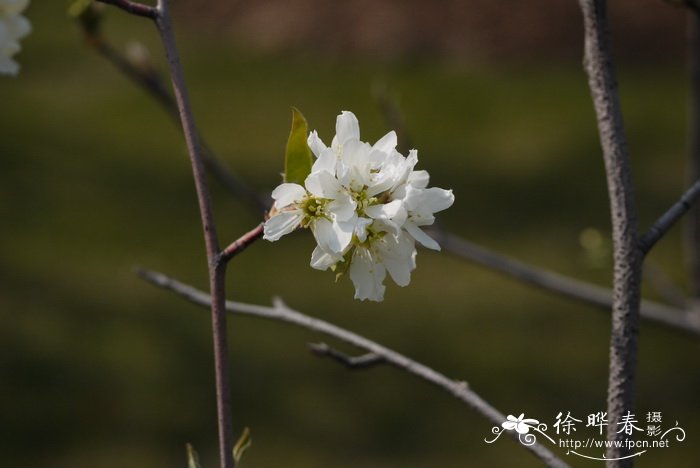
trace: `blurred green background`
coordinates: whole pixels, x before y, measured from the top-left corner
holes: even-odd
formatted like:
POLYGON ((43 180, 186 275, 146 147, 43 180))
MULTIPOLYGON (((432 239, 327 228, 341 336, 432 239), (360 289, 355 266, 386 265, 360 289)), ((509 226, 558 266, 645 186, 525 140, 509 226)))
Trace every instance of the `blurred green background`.
MULTIPOLYGON (((185 467, 185 442, 197 447, 205 467, 216 466, 216 429, 209 314, 141 281, 131 272, 135 264, 159 270, 204 289, 207 283, 201 230, 187 157, 178 131, 154 102, 85 45, 61 2, 34 2, 27 11, 35 30, 22 44, 20 77, 0 79, 0 453, 2 467, 185 467)), ((204 4, 180 1, 176 26, 199 128, 222 159, 262 193, 278 184, 292 105, 299 107, 324 140, 332 139, 336 114, 347 108, 359 117, 364 140, 374 141, 388 131, 371 90, 382 83, 397 97, 422 168, 430 171, 433 185, 454 189, 456 204, 438 217, 443 227, 468 239, 537 265, 603 285, 611 284, 609 248, 604 241, 593 253, 581 247, 581 231, 594 228, 607 238, 610 229, 604 173, 586 81, 579 64, 580 43, 552 43, 552 53, 497 53, 466 61, 411 49, 390 57, 301 45, 296 50, 258 50, 192 14, 204 4)), ((308 268, 312 239, 300 233, 273 244, 259 241, 232 263, 228 280, 229 298, 268 305, 276 294, 294 308, 352 329, 469 384, 502 412, 536 418, 551 425, 560 410, 581 417, 605 409, 609 323, 605 313, 529 288, 448 255, 421 250, 410 287, 389 286, 383 304, 354 302, 351 283, 308 268)), ((539 466, 537 459, 506 438, 492 445, 483 443, 493 426, 444 392, 390 367, 354 372, 308 354, 306 342, 329 339, 283 324, 236 317, 229 321, 234 431, 250 426, 254 442, 243 463, 247 467, 398 467, 539 466)), ((687 83, 682 41, 668 41, 668 50, 636 49, 622 38, 618 68, 642 228, 648 226, 684 189, 687 83)), ((665 427, 677 422, 686 429, 687 440, 642 455, 637 466, 697 466, 700 426, 698 340, 644 322, 640 344, 638 412, 662 411, 665 427)), ((148 46, 159 69, 163 64, 152 25, 110 8, 104 34, 120 48, 134 38, 148 46)), ((261 221, 212 181, 220 236, 231 241, 261 221)), ((678 226, 655 249, 649 260, 684 289, 688 284, 678 226)), ((683 37, 684 13, 660 2, 646 2, 664 11, 671 38, 683 37)), ((602 466, 598 463, 565 457, 573 466, 602 466)), ((645 284, 645 296, 659 300, 651 284, 645 284)))

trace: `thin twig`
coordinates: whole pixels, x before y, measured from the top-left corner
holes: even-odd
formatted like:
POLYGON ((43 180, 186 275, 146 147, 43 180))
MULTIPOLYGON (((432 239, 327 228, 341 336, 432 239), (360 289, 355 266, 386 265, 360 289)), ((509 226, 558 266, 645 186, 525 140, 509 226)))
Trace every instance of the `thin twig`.
POLYGON ((224 249, 219 256, 219 261, 226 262, 230 261, 234 256, 240 253, 244 250, 251 244, 262 237, 264 233, 264 224, 262 223, 253 229, 239 238, 224 249))
MULTIPOLYGON (((498 253, 494 252, 449 233, 433 231, 444 251, 446 251, 526 284, 534 286, 543 290, 588 304, 609 312, 613 303, 612 291, 606 288, 578 280, 527 264, 498 253)), ((668 306, 644 299, 641 303, 641 313, 644 318, 662 325, 696 336, 700 336, 700 317, 689 311, 668 306)))
MULTIPOLYGON (((614 278, 607 417, 609 421, 620 421, 621 416, 634 409, 635 389, 635 375, 637 359, 641 290, 641 276, 643 256, 639 249, 637 223, 629 158, 611 51, 605 0, 579 0, 583 15, 584 29, 584 65, 597 118, 599 136, 605 162, 613 235, 614 278)), ((629 454, 629 448, 612 445, 606 452, 607 459, 618 459, 629 454)), ((609 424, 607 437, 609 441, 623 441, 627 436, 613 424, 609 424)), ((607 462, 611 466, 632 466, 630 459, 607 462)))
POLYGON ((639 243, 639 247, 644 254, 647 254, 651 249, 664 235, 684 214, 690 210, 693 204, 700 196, 700 180, 698 180, 685 192, 678 202, 671 206, 651 227, 641 238, 639 243))
POLYGON ((218 426, 219 434, 219 455, 222 468, 232 468, 234 464, 232 452, 232 427, 229 382, 229 367, 226 325, 225 296, 225 283, 226 263, 219 261, 219 246, 210 196, 207 184, 201 144, 191 108, 188 93, 172 28, 168 0, 158 0, 156 24, 161 37, 170 71, 175 96, 190 157, 203 229, 210 283, 212 324, 215 366, 218 426))
MULTIPOLYGON (((107 42, 100 32, 92 29, 86 23, 81 23, 88 44, 94 47, 97 52, 160 104, 170 118, 181 128, 180 118, 178 108, 174 98, 164 85, 160 75, 153 70, 149 70, 136 66, 107 42)), ((270 195, 261 195, 256 192, 228 167, 220 161, 207 143, 200 137, 201 154, 207 169, 235 199, 243 201, 255 215, 263 214, 269 207, 270 195)))
POLYGON ((158 9, 150 6, 127 0, 96 0, 102 3, 113 5, 131 14, 156 20, 158 16, 158 9))
POLYGON ((352 370, 369 368, 385 362, 383 358, 375 353, 371 352, 358 356, 350 356, 342 352, 331 347, 325 343, 309 343, 308 346, 310 351, 315 355, 319 357, 327 357, 332 359, 346 367, 352 370))
MULTIPOLYGON (((284 322, 327 335, 376 355, 388 363, 428 382, 446 391, 469 406, 478 413, 499 427, 505 419, 504 415, 494 408, 476 393, 464 382, 451 379, 429 367, 369 339, 320 319, 309 316, 288 307, 281 300, 276 299, 272 307, 268 307, 231 301, 226 301, 226 310, 231 313, 251 316, 284 322)), ((205 308, 209 308, 210 296, 204 292, 159 273, 140 269, 136 271, 140 277, 152 284, 171 291, 191 302, 205 308)), ((545 447, 537 443, 527 448, 550 467, 563 467, 568 466, 545 447)))

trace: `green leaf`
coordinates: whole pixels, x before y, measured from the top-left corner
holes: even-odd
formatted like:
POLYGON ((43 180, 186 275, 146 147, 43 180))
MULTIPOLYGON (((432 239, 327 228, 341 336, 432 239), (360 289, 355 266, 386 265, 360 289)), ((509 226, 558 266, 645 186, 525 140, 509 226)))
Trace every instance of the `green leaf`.
POLYGON ((284 181, 290 183, 296 183, 302 185, 311 171, 312 163, 312 154, 307 142, 308 128, 306 120, 299 109, 292 107, 292 126, 286 148, 285 159, 285 170, 284 181))
POLYGON ((201 466, 199 462, 199 458, 197 453, 191 444, 188 443, 186 446, 188 461, 188 468, 201 468, 201 466))
POLYGON ((252 443, 252 439, 249 428, 245 427, 241 435, 235 445, 233 449, 233 455, 235 464, 238 465, 242 457, 244 452, 250 447, 252 443))

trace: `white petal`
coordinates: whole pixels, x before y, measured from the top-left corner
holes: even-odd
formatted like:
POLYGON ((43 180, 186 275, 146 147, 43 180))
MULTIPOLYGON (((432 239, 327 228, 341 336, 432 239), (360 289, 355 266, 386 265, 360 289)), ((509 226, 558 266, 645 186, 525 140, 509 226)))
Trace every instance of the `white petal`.
POLYGON ((264 225, 264 234, 263 238, 269 241, 275 241, 287 234, 295 230, 301 222, 303 218, 303 212, 300 210, 293 210, 289 211, 281 211, 267 220, 264 225))
POLYGON ((352 241, 352 237, 355 229, 357 217, 354 215, 350 220, 342 221, 334 220, 332 226, 338 242, 338 252, 343 252, 349 246, 352 241))
POLYGON ((318 218, 311 224, 311 228, 318 245, 323 250, 336 253, 340 253, 339 243, 332 226, 332 222, 324 218, 318 218))
POLYGON ((434 250, 439 251, 441 250, 439 244, 413 223, 409 221, 405 223, 404 227, 413 238, 425 247, 434 250))
POLYGON ((19 67, 18 63, 8 57, 0 56, 0 74, 5 74, 13 76, 17 75, 19 71, 19 67))
POLYGON ((272 193, 272 197, 275 201, 275 206, 280 210, 289 205, 300 202, 306 197, 307 193, 303 186, 293 183, 283 183, 274 189, 272 193))
POLYGON ((378 141, 377 141, 373 147, 373 150, 377 150, 387 154, 391 154, 395 149, 397 145, 397 136, 395 131, 391 131, 388 133, 378 141))
POLYGON ((407 235, 404 234, 395 239, 393 236, 385 236, 384 241, 378 248, 380 252, 382 261, 395 283, 400 286, 407 286, 410 282, 410 276, 416 265, 415 260, 416 253, 413 240, 407 235))
POLYGON ((336 135, 332 146, 336 147, 345 145, 348 140, 359 140, 360 136, 359 123, 356 117, 352 112, 347 111, 343 111, 337 118, 336 125, 336 135))
POLYGON ((328 204, 327 209, 338 221, 348 221, 357 216, 355 211, 357 203, 348 193, 344 193, 339 195, 335 200, 328 204))
POLYGON ((312 253, 311 261, 310 264, 312 268, 324 271, 339 262, 343 260, 343 256, 339 254, 335 254, 327 252, 317 246, 312 253))
POLYGON ((358 238, 359 242, 363 242, 367 239, 368 231, 367 229, 375 220, 363 217, 359 217, 356 221, 354 227, 354 235, 358 238))
POLYGON ((382 301, 385 290, 383 283, 386 273, 386 269, 380 264, 375 262, 372 255, 368 249, 364 248, 358 247, 353 257, 350 267, 350 277, 355 287, 355 299, 378 301, 382 301))
POLYGON ((429 176, 428 172, 424 170, 418 171, 413 171, 409 174, 408 179, 408 183, 412 186, 418 188, 426 188, 429 182, 429 176))
POLYGON ((395 235, 399 235, 402 227, 407 219, 407 213, 401 200, 395 200, 387 204, 370 206, 365 211, 367 215, 374 219, 381 220, 388 226, 395 235))
POLYGON ((319 171, 317 172, 313 172, 306 178, 305 183, 306 189, 315 196, 317 197, 329 199, 335 199, 341 196, 344 192, 343 188, 335 177, 330 172, 324 171, 319 171))
POLYGON ((454 195, 452 190, 447 190, 435 187, 424 190, 421 209, 434 213, 447 209, 454 203, 454 195))
POLYGON ((334 175, 336 174, 337 154, 331 149, 326 147, 320 154, 317 159, 314 163, 312 167, 312 172, 326 171, 334 175))
POLYGON ((309 133, 309 135, 307 139, 307 143, 309 147, 316 157, 320 158, 322 154, 327 148, 323 141, 319 137, 316 130, 309 133))

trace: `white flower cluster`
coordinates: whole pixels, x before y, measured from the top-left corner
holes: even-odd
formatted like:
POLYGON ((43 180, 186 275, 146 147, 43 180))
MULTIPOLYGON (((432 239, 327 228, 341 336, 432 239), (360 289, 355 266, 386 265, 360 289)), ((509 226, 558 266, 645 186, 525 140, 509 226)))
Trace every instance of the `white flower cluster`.
POLYGON ((21 49, 19 40, 31 32, 31 27, 30 22, 20 14, 29 5, 29 0, 0 0, 0 74, 16 75, 19 70, 19 65, 11 58, 21 49))
POLYGON ((421 230, 421 226, 431 225, 434 221, 434 213, 450 207, 455 200, 452 191, 439 188, 427 188, 429 176, 425 170, 416 171, 417 151, 412 149, 406 158, 396 150, 397 140, 395 132, 390 132, 373 145, 360 140, 359 122, 353 113, 345 111, 337 117, 336 132, 330 147, 325 146, 314 130, 308 137, 308 144, 316 159, 303 186, 292 183, 283 183, 273 191, 274 206, 264 228, 264 239, 274 241, 300 227, 310 227, 318 244, 311 256, 311 267, 321 270, 331 269, 337 273, 348 272, 355 287, 355 299, 379 301, 383 300, 385 288, 383 283, 387 272, 399 286, 406 286, 415 267, 415 241, 430 249, 440 250, 438 243, 421 230))

